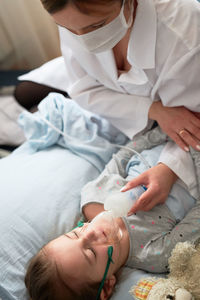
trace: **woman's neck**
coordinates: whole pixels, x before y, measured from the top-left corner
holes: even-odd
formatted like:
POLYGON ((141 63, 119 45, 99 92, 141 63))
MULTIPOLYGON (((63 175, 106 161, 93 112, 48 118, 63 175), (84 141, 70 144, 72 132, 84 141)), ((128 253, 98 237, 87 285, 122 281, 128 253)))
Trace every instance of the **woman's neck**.
POLYGON ((137 5, 138 5, 136 0, 133 0, 134 9, 133 14, 133 20, 132 24, 129 29, 128 29, 126 34, 118 44, 113 48, 113 52, 115 59, 117 70, 119 70, 121 72, 126 71, 124 72, 128 72, 131 68, 131 66, 129 63, 127 59, 127 54, 129 41, 131 32, 134 25, 134 23, 136 15, 137 5))

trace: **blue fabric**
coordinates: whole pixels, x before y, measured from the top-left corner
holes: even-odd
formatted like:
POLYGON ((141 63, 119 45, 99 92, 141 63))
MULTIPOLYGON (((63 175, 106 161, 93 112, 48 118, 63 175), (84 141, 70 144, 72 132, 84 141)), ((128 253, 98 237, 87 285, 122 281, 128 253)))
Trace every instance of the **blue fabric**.
POLYGON ((60 94, 54 93, 50 93, 38 106, 39 111, 34 114, 25 111, 20 115, 19 122, 25 133, 27 140, 15 153, 19 154, 24 152, 29 153, 33 153, 37 151, 45 149, 48 147, 56 144, 68 149, 79 156, 82 157, 88 161, 100 171, 102 171, 105 165, 109 160, 116 149, 109 143, 123 144, 127 141, 127 137, 116 129, 106 120, 98 116, 83 109, 75 102, 66 98, 60 94), (66 134, 68 137, 64 137, 45 123, 41 116, 46 119, 58 129, 66 134))

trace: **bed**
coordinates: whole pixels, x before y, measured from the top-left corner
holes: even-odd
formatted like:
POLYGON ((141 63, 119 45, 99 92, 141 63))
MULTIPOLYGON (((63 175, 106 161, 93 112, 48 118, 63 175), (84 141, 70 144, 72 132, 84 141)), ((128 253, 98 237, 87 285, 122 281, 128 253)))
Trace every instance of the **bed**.
MULTIPOLYGON (((116 150, 110 143, 124 144, 128 140, 105 120, 80 108, 72 101, 66 99, 62 96, 57 94, 51 94, 39 105, 39 113, 33 115, 26 111, 20 116, 19 121, 24 130, 27 140, 9 156, 0 160, 0 188, 1 192, 0 211, 0 237, 1 241, 0 254, 0 298, 4 300, 28 300, 24 284, 24 275, 29 259, 47 242, 72 228, 80 217, 80 191, 85 183, 97 177, 116 150), (51 129, 41 120, 41 115, 46 118, 58 128, 63 129, 69 138, 65 139, 51 129), (63 124, 59 121, 61 115, 73 117, 63 124), (73 122, 75 117, 77 126, 70 126, 73 122), (69 101, 68 105, 63 105, 65 101, 69 101), (77 137, 79 137, 79 142, 77 145, 77 137), (90 154, 95 152, 94 157, 90 154)), ((112 300, 129 300, 133 299, 128 292, 132 285, 136 283, 141 277, 149 276, 149 274, 142 271, 125 268, 122 273, 112 300)))

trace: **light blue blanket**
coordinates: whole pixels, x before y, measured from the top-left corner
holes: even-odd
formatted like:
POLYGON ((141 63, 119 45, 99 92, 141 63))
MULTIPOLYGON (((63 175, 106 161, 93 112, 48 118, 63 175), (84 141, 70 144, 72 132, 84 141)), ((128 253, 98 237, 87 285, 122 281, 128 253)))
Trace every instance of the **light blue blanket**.
POLYGON ((74 153, 88 161, 100 171, 102 171, 105 165, 110 159, 113 153, 117 150, 111 143, 124 145, 128 140, 126 136, 113 127, 107 120, 83 109, 75 102, 66 98, 60 94, 55 93, 51 93, 39 104, 38 109, 39 111, 34 114, 30 113, 27 111, 22 112, 19 118, 19 123, 23 129, 27 140, 24 144, 15 151, 15 154, 25 153, 33 153, 37 151, 45 149, 53 145, 59 145, 70 150, 74 153), (65 137, 48 125, 44 119, 48 121, 58 129, 65 134, 65 137))

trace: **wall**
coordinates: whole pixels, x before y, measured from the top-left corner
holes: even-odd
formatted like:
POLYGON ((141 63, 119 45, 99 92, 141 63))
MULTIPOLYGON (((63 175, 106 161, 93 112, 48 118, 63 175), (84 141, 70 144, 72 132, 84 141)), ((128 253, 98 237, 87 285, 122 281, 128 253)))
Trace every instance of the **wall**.
POLYGON ((52 19, 44 9, 39 0, 1 0, 0 9, 0 70, 17 69, 32 69, 39 66, 49 60, 60 55, 59 40, 57 28, 52 19))

